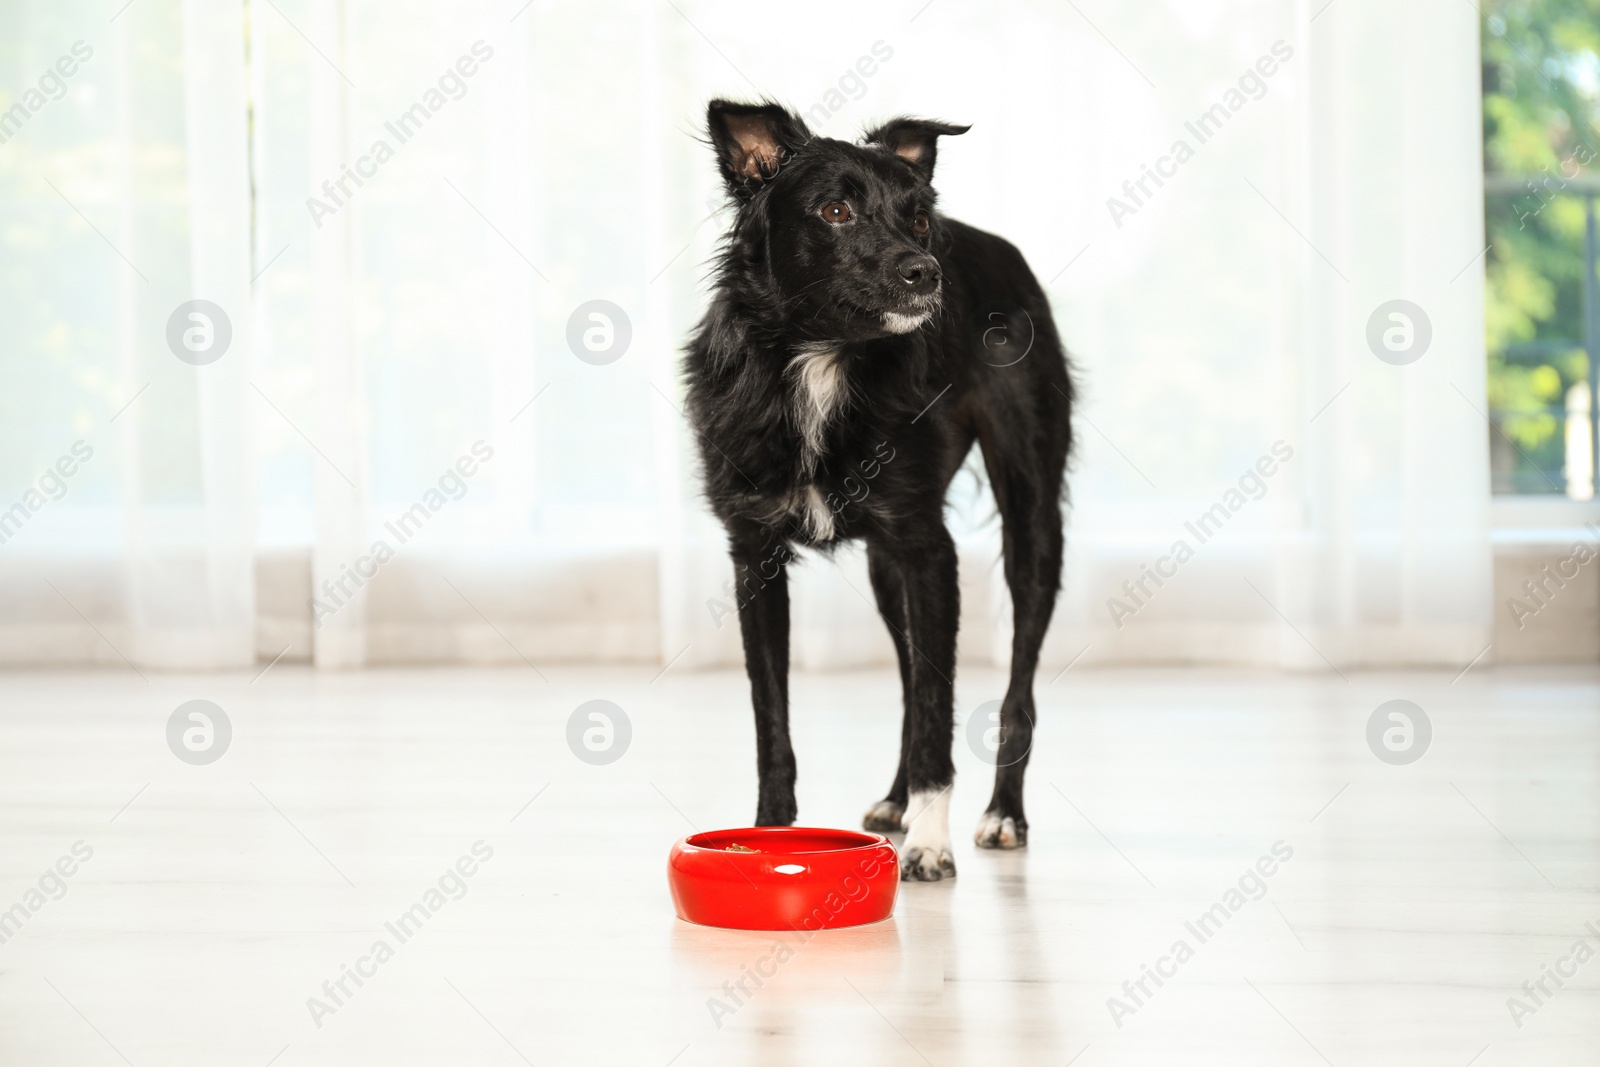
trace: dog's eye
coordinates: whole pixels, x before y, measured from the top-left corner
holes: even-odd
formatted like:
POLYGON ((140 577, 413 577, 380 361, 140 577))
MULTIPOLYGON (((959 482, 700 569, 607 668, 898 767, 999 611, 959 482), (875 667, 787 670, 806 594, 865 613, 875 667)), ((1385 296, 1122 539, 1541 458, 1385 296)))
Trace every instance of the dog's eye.
POLYGON ((919 236, 928 234, 931 224, 930 217, 925 211, 918 211, 915 215, 913 221, 914 232, 919 236))
POLYGON ((825 205, 820 212, 822 218, 826 221, 833 224, 839 224, 849 221, 852 216, 848 205, 842 202, 832 202, 825 205))

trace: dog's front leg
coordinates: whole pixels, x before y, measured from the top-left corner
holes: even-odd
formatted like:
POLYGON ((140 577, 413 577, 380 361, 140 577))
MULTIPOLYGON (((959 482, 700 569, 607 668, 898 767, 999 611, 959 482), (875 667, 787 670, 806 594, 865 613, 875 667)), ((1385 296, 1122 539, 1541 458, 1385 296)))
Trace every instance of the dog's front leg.
POLYGON ((955 545, 938 516, 919 524, 914 533, 904 532, 892 539, 901 572, 905 600, 906 640, 909 647, 909 694, 906 705, 910 720, 906 767, 909 796, 905 816, 907 831, 900 854, 903 880, 933 881, 955 876, 948 813, 954 770, 951 750, 953 737, 953 684, 959 601, 955 545))
POLYGON ((759 780, 756 825, 792 825, 798 812, 794 790, 796 771, 788 723, 789 613, 786 567, 791 554, 786 545, 762 537, 734 535, 731 549, 735 570, 737 604, 755 718, 759 780))

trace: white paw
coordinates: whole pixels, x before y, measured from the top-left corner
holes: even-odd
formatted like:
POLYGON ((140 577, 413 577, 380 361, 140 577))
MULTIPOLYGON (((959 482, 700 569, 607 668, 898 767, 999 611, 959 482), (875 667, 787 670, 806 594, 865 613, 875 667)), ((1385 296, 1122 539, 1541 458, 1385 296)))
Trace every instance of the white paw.
POLYGON ((901 881, 939 881, 947 877, 953 878, 956 874, 952 854, 947 850, 939 850, 919 848, 903 849, 900 855, 901 881))
POLYGON ((905 807, 891 800, 885 799, 878 802, 868 809, 863 818, 863 828, 868 831, 880 833, 898 832, 904 829, 904 819, 905 807))
POLYGON ((907 832, 900 854, 901 880, 936 881, 956 875, 951 847, 948 812, 950 786, 937 791, 912 792, 905 815, 907 832))
POLYGON ((1013 849, 1021 847, 1026 844, 1026 823, 1019 828, 1015 819, 995 812, 985 812, 980 819, 974 837, 975 844, 980 848, 995 849, 1013 849))

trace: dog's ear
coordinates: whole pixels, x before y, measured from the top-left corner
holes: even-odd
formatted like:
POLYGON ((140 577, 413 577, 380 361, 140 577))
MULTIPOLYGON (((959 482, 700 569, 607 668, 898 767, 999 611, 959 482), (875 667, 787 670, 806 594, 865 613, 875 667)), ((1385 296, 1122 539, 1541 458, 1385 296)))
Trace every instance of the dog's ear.
POLYGON ((936 157, 936 142, 938 137, 957 135, 967 132, 970 126, 900 116, 865 134, 865 143, 882 145, 912 167, 926 181, 931 181, 936 157))
POLYGON ((785 161, 811 138, 810 131, 799 117, 774 103, 745 104, 716 98, 708 106, 708 132, 722 172, 731 188, 738 188, 772 179, 785 161))

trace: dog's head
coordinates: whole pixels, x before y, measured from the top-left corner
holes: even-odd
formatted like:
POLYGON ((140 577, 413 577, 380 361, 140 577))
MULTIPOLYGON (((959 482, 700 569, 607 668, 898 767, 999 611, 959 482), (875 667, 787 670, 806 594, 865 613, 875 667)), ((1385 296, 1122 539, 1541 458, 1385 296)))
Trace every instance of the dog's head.
POLYGON ((710 139, 730 192, 742 206, 732 239, 746 269, 758 269, 790 319, 811 334, 845 340, 912 332, 937 312, 942 290, 938 218, 931 184, 938 136, 964 133, 968 127, 912 118, 897 118, 867 133, 860 145, 813 136, 800 117, 773 103, 743 104, 714 99, 708 113, 710 139))

